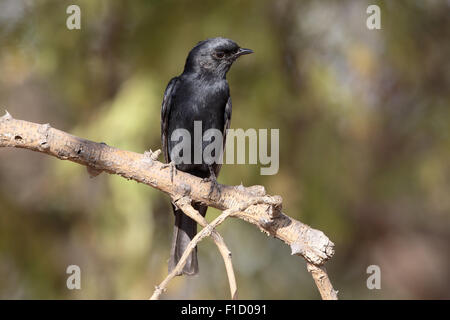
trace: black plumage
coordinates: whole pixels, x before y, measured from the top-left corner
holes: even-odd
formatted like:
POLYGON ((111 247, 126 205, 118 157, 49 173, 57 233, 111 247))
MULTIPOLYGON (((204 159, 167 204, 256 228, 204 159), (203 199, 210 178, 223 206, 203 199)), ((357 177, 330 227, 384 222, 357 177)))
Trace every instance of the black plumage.
MULTIPOLYGON (((172 132, 177 129, 187 129, 191 136, 191 163, 176 163, 177 169, 205 179, 216 179, 222 165, 214 163, 208 166, 203 160, 199 163, 194 163, 194 121, 201 121, 202 127, 202 133, 211 128, 221 130, 224 146, 226 131, 230 125, 232 105, 226 74, 235 60, 242 55, 252 53, 252 50, 240 48, 234 41, 223 38, 212 38, 200 42, 189 52, 183 73, 170 81, 165 91, 161 111, 161 134, 163 151, 167 163, 173 160, 170 156, 172 150, 179 141, 171 141, 172 132)), ((197 232, 197 223, 174 207, 175 223, 169 263, 169 273, 175 267, 187 246, 197 232)), ((193 275, 198 273, 197 249, 194 249, 183 269, 182 274, 193 275)), ((193 203, 194 208, 198 210, 204 217, 207 207, 198 203, 193 203)), ((203 151, 207 142, 203 142, 201 146, 203 151)))

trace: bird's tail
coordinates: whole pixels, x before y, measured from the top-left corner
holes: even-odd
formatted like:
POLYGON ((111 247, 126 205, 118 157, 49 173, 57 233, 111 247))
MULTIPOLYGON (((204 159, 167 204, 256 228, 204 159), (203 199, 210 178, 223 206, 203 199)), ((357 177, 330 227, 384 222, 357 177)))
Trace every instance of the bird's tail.
MULTIPOLYGON (((178 209, 174 209, 175 221, 172 244, 169 262, 169 274, 175 268, 180 259, 191 240, 193 239, 197 232, 197 223, 178 209)), ((197 246, 190 254, 183 269, 176 275, 194 275, 198 273, 197 246)), ((204 217, 206 213, 207 207, 194 202, 193 206, 204 217)))

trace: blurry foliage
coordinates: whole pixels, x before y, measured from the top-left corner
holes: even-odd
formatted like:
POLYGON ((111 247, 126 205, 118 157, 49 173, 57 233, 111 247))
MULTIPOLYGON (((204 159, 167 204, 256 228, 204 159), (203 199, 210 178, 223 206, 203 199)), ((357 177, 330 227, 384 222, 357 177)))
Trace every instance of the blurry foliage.
MULTIPOLYGON (((336 244, 336 256, 326 267, 342 298, 450 298, 450 197, 450 63, 450 26, 448 1, 374 1, 382 7, 382 31, 370 31, 365 28, 367 1, 232 0, 228 1, 51 1, 1 0, 0 5, 0 105, 17 118, 44 123, 80 136, 136 152, 160 148, 159 115, 163 91, 170 78, 181 73, 188 50, 201 39, 218 36, 230 37, 243 46, 254 49, 255 54, 237 62, 228 75, 233 99, 233 128, 280 128, 280 172, 273 176, 260 176, 257 165, 224 165, 219 181, 226 184, 265 185, 269 193, 282 195, 286 213, 324 231, 336 244), (77 3, 82 9, 82 30, 70 32, 65 26, 67 5, 77 3), (382 267, 382 291, 369 291, 366 287, 366 267, 372 263, 382 267)), ((148 187, 105 173, 91 180, 83 167, 26 151, 0 149, 0 298, 148 298, 154 287, 165 275, 173 222, 168 197, 148 187), (66 288, 66 266, 77 263, 82 269, 82 291, 71 291, 66 288)), ((319 298, 302 259, 290 256, 288 246, 267 237, 248 224, 232 220, 220 228, 233 253, 240 298, 285 299, 319 298)), ((175 279, 169 288, 167 298, 228 298, 227 282, 222 261, 212 242, 207 240, 199 246, 200 276, 175 279)), ((208 220, 217 215, 217 210, 209 209, 208 220)))

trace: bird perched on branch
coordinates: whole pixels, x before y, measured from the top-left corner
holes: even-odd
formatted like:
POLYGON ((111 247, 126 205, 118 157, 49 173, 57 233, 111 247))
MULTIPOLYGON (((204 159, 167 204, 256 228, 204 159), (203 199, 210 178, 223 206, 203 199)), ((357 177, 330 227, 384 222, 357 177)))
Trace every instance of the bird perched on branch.
MULTIPOLYGON (((217 129, 222 133, 223 147, 225 143, 226 131, 230 125, 232 105, 226 75, 234 61, 239 57, 254 52, 249 49, 240 48, 234 41, 224 38, 213 38, 199 42, 188 54, 183 73, 179 76, 171 79, 165 91, 161 111, 161 130, 162 146, 166 162, 173 162, 171 154, 178 142, 171 139, 173 132, 178 129, 185 129, 191 136, 190 144, 194 147, 194 121, 201 121, 202 134, 209 129, 217 129)), ((197 232, 197 223, 173 205, 175 217, 175 223, 169 263, 169 273, 174 269, 186 248, 197 232)), ((192 148, 191 161, 175 161, 176 169, 192 174, 215 183, 221 167, 219 163, 205 162, 202 155, 200 162, 195 160, 195 153, 202 152, 206 148, 203 139, 200 143, 201 148, 192 148)), ((198 274, 197 247, 190 255, 180 274, 193 275, 198 274)), ((203 217, 206 213, 207 206, 194 201, 193 206, 203 217)))

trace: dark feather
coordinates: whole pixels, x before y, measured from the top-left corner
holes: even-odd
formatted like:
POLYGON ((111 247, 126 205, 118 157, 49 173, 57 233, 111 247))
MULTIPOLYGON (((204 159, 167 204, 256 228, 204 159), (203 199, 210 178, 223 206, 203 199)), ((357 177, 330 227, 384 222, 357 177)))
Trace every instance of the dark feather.
MULTIPOLYGON (((177 159, 171 159, 171 151, 180 142, 171 140, 172 133, 178 129, 184 129, 190 132, 191 138, 191 146, 194 146, 194 121, 202 121, 202 134, 209 129, 221 130, 224 148, 226 131, 230 126, 232 107, 228 84, 226 78, 226 73, 238 56, 252 52, 247 49, 240 49, 236 43, 228 39, 216 38, 200 42, 192 49, 188 56, 183 73, 170 81, 165 91, 161 111, 161 135, 163 152, 166 162, 177 159)), ((189 243, 196 234, 197 228, 196 222, 174 207, 175 223, 169 266, 169 272, 175 267, 189 243)), ((203 161, 203 156, 201 163, 194 163, 194 151, 191 147, 191 163, 177 163, 175 168, 202 178, 209 178, 212 171, 217 178, 222 164, 215 164, 209 165, 203 161)), ((181 273, 191 275, 198 273, 197 252, 195 248, 189 257, 181 273)), ((192 204, 204 217, 208 208, 199 203, 192 204)), ((209 142, 202 141, 202 152, 209 142)))

